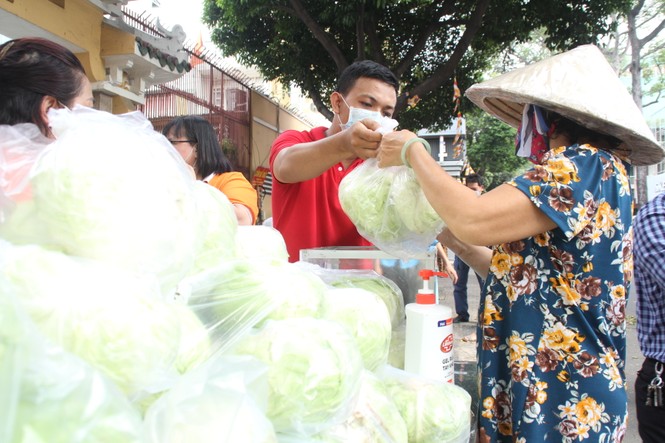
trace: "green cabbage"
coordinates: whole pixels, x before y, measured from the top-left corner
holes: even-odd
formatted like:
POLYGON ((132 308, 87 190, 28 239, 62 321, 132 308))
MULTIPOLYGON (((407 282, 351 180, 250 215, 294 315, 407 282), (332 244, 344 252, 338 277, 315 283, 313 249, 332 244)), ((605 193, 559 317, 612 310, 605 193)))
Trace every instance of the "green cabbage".
POLYGON ((198 224, 197 230, 198 236, 194 261, 190 274, 196 274, 238 256, 235 241, 238 230, 237 218, 230 201, 220 190, 204 182, 196 181, 193 185, 193 193, 196 203, 196 216, 198 224))
POLYGON ((263 276, 269 284, 268 292, 273 301, 274 308, 265 319, 277 320, 298 317, 320 317, 323 306, 323 302, 327 287, 323 280, 314 273, 295 264, 290 263, 274 264, 261 266, 263 276))
POLYGON ((195 183, 180 156, 164 137, 154 131, 147 120, 138 113, 120 116, 90 109, 77 108, 73 111, 55 112, 51 122, 57 140, 50 144, 38 158, 32 171, 31 182, 36 214, 49 239, 44 245, 72 255, 94 259, 135 272, 151 273, 157 276, 163 289, 170 290, 188 273, 196 253, 198 231, 194 229, 198 215, 192 188, 195 183))
POLYGON ((390 280, 374 272, 368 273, 364 271, 347 271, 326 272, 321 275, 327 283, 338 288, 357 288, 366 290, 374 293, 379 296, 386 306, 390 316, 392 327, 394 328, 404 323, 405 316, 403 295, 398 286, 390 280))
POLYGON ((278 443, 272 423, 267 419, 264 412, 267 402, 267 365, 251 357, 233 357, 218 354, 206 363, 181 377, 174 386, 150 407, 145 417, 146 443, 216 443, 220 442, 257 443, 278 443))
POLYGON ((388 360, 388 364, 399 369, 404 369, 405 357, 406 324, 402 324, 392 330, 388 360))
MULTIPOLYGON (((339 200, 343 210, 356 226, 360 234, 367 237, 371 241, 381 243, 398 241, 401 235, 402 223, 398 215, 391 207, 390 195, 393 178, 390 173, 383 173, 375 167, 375 161, 368 160, 348 174, 341 182, 338 191, 339 200)), ((395 168, 387 168, 391 170, 395 168)))
POLYGON ((0 441, 8 443, 46 442, 86 443, 90 442, 109 443, 124 443, 141 442, 142 424, 140 416, 117 387, 99 372, 83 361, 49 342, 38 332, 7 287, 3 286, 0 296, 0 394, 0 441))
POLYGON ((244 259, 236 259, 227 261, 183 280, 178 286, 176 294, 197 316, 211 337, 211 353, 228 348, 249 329, 255 326, 267 316, 274 308, 274 300, 269 291, 269 285, 263 273, 262 266, 244 259))
POLYGON ((332 426, 314 437, 312 441, 331 443, 355 443, 370 442, 407 443, 408 436, 406 424, 395 404, 387 392, 382 383, 372 372, 365 370, 362 375, 359 397, 352 412, 344 423, 332 426))
POLYGON ((393 368, 386 367, 381 374, 384 385, 400 412, 406 424, 408 431, 408 442, 413 443, 467 443, 470 435, 471 409, 471 396, 462 388, 453 384, 430 380, 393 368))
POLYGON ((197 315, 187 306, 173 304, 172 306, 178 318, 177 319, 181 331, 179 347, 175 362, 176 369, 181 373, 187 372, 206 360, 210 356, 211 348, 209 333, 197 315))
POLYGON ((417 180, 415 174, 412 170, 407 170, 396 178, 401 181, 393 183, 393 192, 391 196, 391 201, 394 202, 394 209, 408 232, 418 234, 424 234, 430 239, 429 244, 434 238, 444 227, 444 223, 428 201, 417 180))
POLYGON ((374 370, 387 362, 391 333, 391 325, 388 311, 383 302, 375 293, 357 288, 340 288, 338 289, 330 289, 326 294, 325 299, 324 318, 335 321, 347 327, 355 339, 363 361, 364 367, 369 370, 374 370))
POLYGON ((174 363, 179 349, 180 331, 178 316, 172 306, 161 300, 156 282, 150 278, 141 278, 99 263, 72 257, 32 245, 13 247, 3 242, 0 246, 0 290, 13 294, 23 303, 34 322, 47 337, 102 371, 127 393, 134 393, 153 383, 158 383, 175 375, 174 363))
POLYGON ((280 232, 271 227, 265 226, 239 226, 236 238, 238 253, 242 258, 267 261, 273 264, 278 264, 287 263, 289 257, 284 239, 280 232))
POLYGON ((376 159, 369 159, 346 176, 339 185, 339 200, 344 211, 357 228, 359 233, 381 249, 399 258, 416 257, 423 254, 439 232, 443 229, 444 223, 428 202, 412 170, 404 166, 384 168, 378 168, 376 159))
POLYGON ((294 433, 302 435, 310 435, 344 419, 349 413, 359 386, 359 379, 362 369, 362 361, 354 340, 346 328, 329 320, 304 317, 270 321, 260 330, 243 338, 233 352, 243 355, 251 355, 268 364, 269 393, 267 413, 277 432, 294 433))

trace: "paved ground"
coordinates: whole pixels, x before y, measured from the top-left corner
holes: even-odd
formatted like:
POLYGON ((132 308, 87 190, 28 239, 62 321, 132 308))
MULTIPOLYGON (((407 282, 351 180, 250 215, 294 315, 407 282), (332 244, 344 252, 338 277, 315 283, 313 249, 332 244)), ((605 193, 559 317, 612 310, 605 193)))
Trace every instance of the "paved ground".
MULTIPOLYGON (((477 401, 477 389, 472 382, 475 378, 475 351, 475 324, 477 320, 477 310, 480 298, 480 289, 475 278, 471 277, 468 280, 469 311, 472 319, 469 323, 454 324, 456 371, 456 383, 461 385, 470 392, 473 398, 477 401)), ((635 411, 634 380, 643 360, 638 344, 635 317, 635 296, 632 290, 628 301, 627 314, 628 323, 627 330, 627 354, 626 369, 629 417, 627 433, 623 442, 627 443, 637 443, 641 442, 637 429, 635 411)), ((441 303, 449 306, 454 309, 453 290, 450 280, 438 278, 441 303)))

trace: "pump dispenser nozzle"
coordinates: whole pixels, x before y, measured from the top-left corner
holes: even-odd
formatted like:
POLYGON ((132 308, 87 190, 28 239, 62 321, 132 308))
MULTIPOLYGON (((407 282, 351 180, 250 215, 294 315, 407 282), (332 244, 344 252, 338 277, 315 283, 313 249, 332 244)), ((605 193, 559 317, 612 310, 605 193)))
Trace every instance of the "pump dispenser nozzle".
POLYGON ((434 276, 444 276, 444 273, 434 271, 430 269, 423 269, 419 271, 419 275, 423 280, 423 288, 418 290, 418 292, 416 295, 416 304, 436 304, 436 297, 433 291, 429 287, 429 279, 434 276))

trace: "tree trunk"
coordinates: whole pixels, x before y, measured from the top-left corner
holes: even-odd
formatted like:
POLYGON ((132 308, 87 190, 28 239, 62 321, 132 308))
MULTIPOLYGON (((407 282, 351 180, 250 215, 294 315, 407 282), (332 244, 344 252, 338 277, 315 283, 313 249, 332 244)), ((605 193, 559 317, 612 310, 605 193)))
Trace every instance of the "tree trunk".
MULTIPOLYGON (((630 69, 632 81, 632 96, 640 111, 642 108, 641 62, 640 57, 642 43, 637 35, 637 17, 644 3, 643 0, 637 3, 630 11, 627 17, 629 42, 631 51, 631 58, 630 69)), ((637 166, 635 169, 635 205, 637 209, 647 202, 647 192, 646 181, 648 173, 648 166, 637 166)))

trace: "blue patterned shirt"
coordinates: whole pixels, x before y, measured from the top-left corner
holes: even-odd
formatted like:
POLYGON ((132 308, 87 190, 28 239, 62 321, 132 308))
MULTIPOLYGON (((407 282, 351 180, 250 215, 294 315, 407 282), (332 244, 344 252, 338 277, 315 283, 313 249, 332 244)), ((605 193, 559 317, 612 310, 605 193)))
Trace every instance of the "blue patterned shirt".
POLYGON ((634 222, 634 249, 635 281, 637 298, 638 336, 643 355, 665 363, 665 211, 665 191, 641 208, 634 222))

